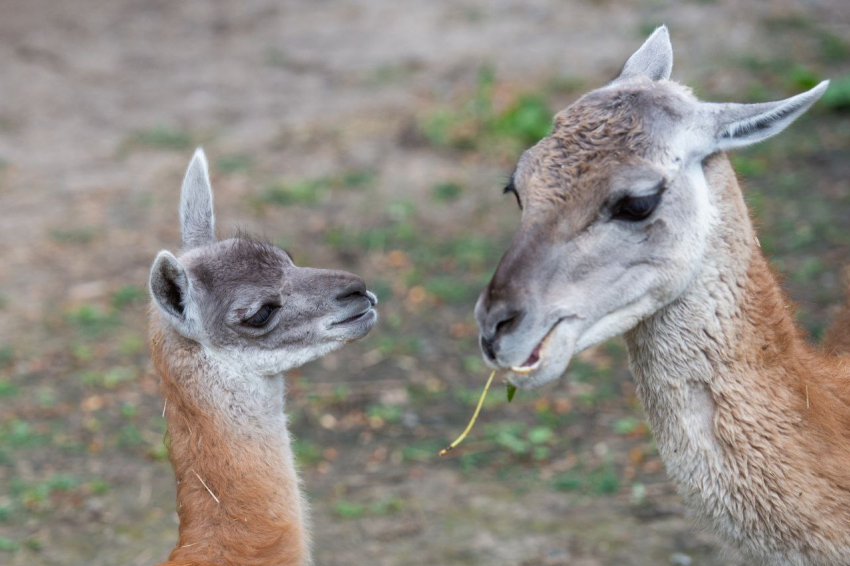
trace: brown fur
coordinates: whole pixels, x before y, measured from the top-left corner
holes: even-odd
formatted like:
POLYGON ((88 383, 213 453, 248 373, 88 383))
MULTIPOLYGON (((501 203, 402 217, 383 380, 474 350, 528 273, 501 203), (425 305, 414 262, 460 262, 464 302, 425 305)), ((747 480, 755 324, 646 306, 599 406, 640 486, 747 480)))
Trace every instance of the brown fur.
POLYGON ((204 394, 205 384, 202 379, 205 370, 199 345, 181 337, 164 325, 155 309, 151 316, 151 347, 154 364, 161 378, 161 388, 166 404, 169 455, 177 482, 177 506, 180 522, 178 543, 164 566, 235 566, 304 565, 309 555, 304 527, 301 523, 299 485, 291 461, 274 453, 275 440, 260 428, 236 427, 204 394))
MULTIPOLYGON (((842 454, 848 465, 842 466, 841 477, 850 484, 850 387, 850 361, 830 355, 825 355, 812 346, 793 318, 794 308, 793 302, 782 290, 759 247, 750 242, 752 256, 740 305, 742 322, 749 335, 744 336, 731 357, 747 364, 752 369, 765 368, 782 384, 794 392, 793 410, 800 415, 813 434, 828 437, 827 444, 842 454)), ((725 184, 725 190, 734 193, 731 197, 743 203, 740 188, 725 156, 717 155, 706 165, 708 180, 716 189, 718 183, 725 184)), ((833 326, 838 333, 843 326, 845 336, 850 330, 850 320, 838 319, 833 326)))
POLYGON ((552 134, 522 155, 511 185, 524 205, 522 223, 476 307, 483 352, 495 365, 512 369, 511 382, 531 388, 559 377, 574 352, 624 332, 633 374, 662 459, 686 500, 726 541, 746 555, 748 565, 795 566, 850 566, 850 358, 831 354, 850 350, 850 299, 825 340, 826 352, 809 344, 793 319, 793 309, 762 254, 735 175, 723 150, 755 143, 778 133, 823 95, 827 82, 788 100, 755 105, 699 102, 688 89, 669 80, 673 50, 663 26, 629 59, 619 80, 587 95, 557 116, 552 134), (548 345, 552 335, 564 346, 560 351, 548 345))
MULTIPOLYGON (((642 114, 633 108, 639 96, 646 96, 646 85, 638 85, 633 92, 625 91, 613 98, 592 92, 555 116, 552 134, 527 153, 529 162, 523 163, 517 172, 526 174, 520 184, 530 189, 522 197, 544 203, 567 203, 569 207, 561 207, 561 211, 572 214, 597 210, 600 198, 604 197, 604 191, 592 190, 575 191, 576 186, 594 186, 593 179, 588 180, 587 175, 600 176, 610 170, 611 165, 645 152, 650 145, 642 114), (589 198, 594 202, 584 202, 589 198)), ((590 218, 572 222, 577 226, 586 225, 590 218)), ((607 179, 599 178, 600 183, 607 179)))
POLYGON ((823 340, 823 346, 825 351, 835 354, 850 354, 850 267, 844 273, 845 298, 832 325, 826 330, 823 340))
MULTIPOLYGON (((702 295, 684 296, 627 335, 639 392, 658 439, 659 447, 687 500, 732 544, 760 564, 844 564, 842 552, 850 546, 850 359, 828 355, 809 343, 793 319, 793 309, 756 242, 741 192, 727 158, 720 153, 705 162, 706 178, 718 197, 724 224, 710 247, 732 263, 718 263, 719 278, 706 288, 712 297, 726 296, 713 307, 712 320, 695 316, 698 306, 709 304, 702 295), (703 393, 711 411, 711 436, 702 441, 717 447, 705 464, 696 464, 697 475, 686 475, 676 457, 692 448, 678 437, 676 396, 665 389, 705 361, 711 370, 688 387, 703 393), (669 375, 670 383, 652 383, 661 375, 669 375), (663 355, 651 344, 664 342, 663 355)), ((697 460, 706 452, 696 451, 697 460)))

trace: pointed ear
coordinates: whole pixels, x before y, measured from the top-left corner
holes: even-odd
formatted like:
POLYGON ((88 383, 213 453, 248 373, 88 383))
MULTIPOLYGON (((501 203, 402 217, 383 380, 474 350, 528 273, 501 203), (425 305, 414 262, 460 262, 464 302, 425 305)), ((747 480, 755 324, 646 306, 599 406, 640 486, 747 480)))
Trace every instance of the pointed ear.
POLYGON ((197 247, 211 244, 215 242, 214 214, 212 191, 209 178, 207 160, 202 149, 198 147, 189 165, 185 175, 181 191, 180 214, 183 249, 187 250, 197 247))
POLYGON ((714 137, 710 153, 727 150, 752 144, 764 140, 777 134, 783 130, 813 105, 822 95, 828 87, 829 80, 822 82, 811 90, 787 99, 774 102, 750 104, 718 103, 700 103, 705 114, 714 137))
POLYGON ((170 321, 180 328, 187 325, 186 311, 189 295, 189 281, 185 270, 176 257, 169 252, 162 250, 157 256, 153 264, 150 275, 149 284, 151 295, 156 305, 170 321))
POLYGON ((656 29, 638 50, 628 59, 621 72, 619 78, 629 78, 642 75, 656 81, 670 78, 673 64, 673 51, 667 26, 663 25, 656 29))

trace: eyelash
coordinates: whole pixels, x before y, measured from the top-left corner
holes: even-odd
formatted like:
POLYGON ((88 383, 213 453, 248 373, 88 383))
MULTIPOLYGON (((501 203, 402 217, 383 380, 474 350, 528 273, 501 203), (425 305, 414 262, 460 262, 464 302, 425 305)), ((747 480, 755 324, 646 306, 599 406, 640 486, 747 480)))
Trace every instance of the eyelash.
POLYGON ((662 190, 656 193, 651 195, 640 197, 625 196, 618 201, 612 208, 612 219, 630 222, 638 222, 646 219, 654 212, 661 200, 662 190))
POLYGON ((266 325, 273 315, 280 307, 276 305, 267 304, 262 307, 251 317, 244 321, 245 325, 258 328, 266 325))
POLYGON ((503 194, 513 193, 516 199, 519 208, 522 210, 523 208, 518 191, 517 190, 512 177, 509 182, 503 190, 503 194))

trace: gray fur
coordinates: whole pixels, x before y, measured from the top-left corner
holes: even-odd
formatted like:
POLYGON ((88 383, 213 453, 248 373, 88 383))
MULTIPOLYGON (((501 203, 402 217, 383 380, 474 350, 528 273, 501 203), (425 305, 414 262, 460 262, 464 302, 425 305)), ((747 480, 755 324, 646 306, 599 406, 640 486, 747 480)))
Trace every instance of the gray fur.
POLYGON ((180 210, 183 233, 184 252, 178 258, 166 251, 159 252, 151 271, 150 288, 154 302, 166 320, 180 335, 202 344, 213 356, 227 360, 227 364, 244 367, 259 373, 274 374, 303 364, 343 345, 367 335, 377 320, 375 295, 367 290, 361 278, 348 272, 297 267, 287 253, 273 245, 242 235, 215 242, 213 227, 212 193, 203 152, 199 149, 190 163, 183 186, 180 210), (268 321, 259 328, 248 322, 267 306, 273 311, 268 321))
MULTIPOLYGON (((157 305, 174 325, 185 325, 186 321, 184 302, 189 293, 189 282, 185 271, 183 267, 174 255, 164 250, 157 255, 151 271, 149 284, 153 298, 157 305)), ((184 333, 188 333, 188 329, 184 329, 184 333)))
POLYGON ((673 51, 668 29, 664 24, 656 29, 638 50, 628 59, 621 72, 619 79, 632 78, 638 76, 645 76, 654 81, 670 79, 673 65, 673 51))
POLYGON ((824 91, 827 83, 784 101, 754 105, 705 103, 696 99, 688 88, 666 79, 672 64, 672 50, 666 28, 662 27, 629 59, 619 80, 584 96, 556 116, 552 133, 522 155, 512 181, 522 205, 522 222, 487 288, 483 291, 475 308, 486 361, 496 367, 513 368, 512 382, 529 388, 559 377, 575 353, 628 330, 676 298, 688 286, 706 251, 705 242, 717 216, 702 167, 703 159, 718 151, 752 143, 776 134, 806 110, 824 91), (613 208, 622 197, 641 197, 660 192, 660 203, 650 217, 638 223, 613 219, 613 208), (528 371, 537 346, 543 354, 539 365, 528 371))
POLYGON ((706 115, 706 121, 714 125, 714 136, 717 150, 723 151, 744 146, 764 140, 778 133, 799 117, 819 99, 828 87, 829 81, 825 80, 810 90, 787 99, 773 102, 749 104, 719 103, 721 104, 703 103, 702 107, 706 115))
POLYGON ((180 215, 183 250, 189 250, 215 242, 215 223, 212 191, 209 177, 206 157, 202 149, 198 147, 187 169, 181 189, 180 215))

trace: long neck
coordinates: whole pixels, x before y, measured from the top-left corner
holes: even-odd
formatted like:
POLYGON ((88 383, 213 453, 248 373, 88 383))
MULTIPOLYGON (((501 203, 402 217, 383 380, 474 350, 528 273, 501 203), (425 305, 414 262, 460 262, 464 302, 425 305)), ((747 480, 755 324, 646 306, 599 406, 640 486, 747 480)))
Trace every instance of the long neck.
POLYGON ((304 512, 283 406, 283 378, 243 375, 219 362, 199 345, 183 339, 154 319, 152 323, 151 341, 155 365, 160 375, 168 430, 168 448, 177 483, 177 508, 180 521, 178 542, 169 559, 176 563, 198 562, 227 565, 301 566, 310 562, 304 512))
POLYGON ((840 377, 849 377, 838 361, 825 357, 805 343, 793 321, 792 310, 763 257, 733 172, 725 156, 719 155, 706 162, 705 170, 719 218, 700 271, 682 296, 639 325, 626 336, 633 373, 663 460, 687 501, 737 545, 757 556, 791 556, 787 549, 795 544, 817 546, 816 540, 805 543, 806 538, 848 541, 844 527, 850 520, 850 498, 843 496, 850 485, 850 438, 850 408, 840 377))

